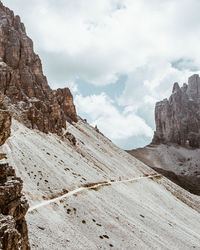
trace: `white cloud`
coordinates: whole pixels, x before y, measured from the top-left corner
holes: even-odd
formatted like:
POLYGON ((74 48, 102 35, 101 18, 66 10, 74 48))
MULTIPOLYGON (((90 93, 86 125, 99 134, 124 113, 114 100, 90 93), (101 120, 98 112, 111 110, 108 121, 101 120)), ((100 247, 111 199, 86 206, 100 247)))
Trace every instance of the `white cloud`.
MULTIPOLYGON (((73 81, 68 81, 67 83, 66 81, 64 87, 68 87, 72 92, 74 94, 78 93, 79 92, 78 87, 78 85, 73 81)), ((54 83, 55 90, 56 89, 58 88, 61 87, 60 84, 58 84, 54 83)))
MULTIPOLYGON (((123 106, 130 105, 134 106, 134 109, 139 108, 142 106, 151 104, 154 106, 155 102, 163 99, 170 96, 174 82, 179 82, 181 86, 183 83, 187 81, 188 77, 192 75, 194 72, 184 69, 182 70, 172 67, 171 63, 166 61, 159 58, 153 58, 154 60, 150 59, 144 66, 139 67, 133 72, 129 73, 125 88, 122 94, 118 100, 118 104, 123 106)), ((197 73, 200 73, 198 70, 197 73)))
POLYGON ((75 101, 76 106, 80 113, 88 115, 92 122, 93 126, 97 125, 100 130, 108 137, 114 141, 121 139, 126 139, 133 136, 144 135, 148 137, 152 137, 153 133, 152 129, 145 123, 145 121, 135 114, 133 110, 126 108, 121 114, 114 105, 114 103, 109 97, 102 93, 103 94, 97 95, 93 95, 85 97, 78 95, 76 96, 75 101))
MULTIPOLYGON (((139 67, 143 66, 158 57, 167 62, 184 57, 194 59, 197 65, 200 66, 200 50, 198 47, 200 32, 199 0, 168 1, 158 0, 126 0, 122 1, 118 0, 91 0, 61 1, 45 0, 41 1, 37 0, 32 1, 18 0, 6 0, 2 2, 19 12, 28 27, 28 31, 34 39, 36 47, 38 51, 42 50, 48 53, 62 53, 66 60, 66 64, 70 69, 65 72, 66 78, 74 79, 78 75, 83 77, 92 83, 98 85, 103 85, 115 82, 118 74, 129 74, 135 71, 139 67)), ((159 72, 159 63, 157 69, 159 72)))

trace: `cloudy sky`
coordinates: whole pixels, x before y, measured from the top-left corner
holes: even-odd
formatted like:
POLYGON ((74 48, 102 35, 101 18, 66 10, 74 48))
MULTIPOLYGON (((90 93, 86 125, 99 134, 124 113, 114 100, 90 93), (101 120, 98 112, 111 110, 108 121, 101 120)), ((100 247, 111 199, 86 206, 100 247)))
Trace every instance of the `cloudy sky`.
POLYGON ((187 81, 188 76, 200 70, 200 17, 199 13, 200 7, 200 0, 85 0, 3 0, 2 2, 20 16, 26 27, 28 35, 33 39, 35 50, 41 57, 44 71, 52 88, 69 86, 73 93, 78 113, 93 125, 97 125, 101 131, 118 145, 127 149, 143 146, 151 141, 154 129, 154 108, 155 102, 169 96, 174 82, 178 81, 181 84, 187 81))

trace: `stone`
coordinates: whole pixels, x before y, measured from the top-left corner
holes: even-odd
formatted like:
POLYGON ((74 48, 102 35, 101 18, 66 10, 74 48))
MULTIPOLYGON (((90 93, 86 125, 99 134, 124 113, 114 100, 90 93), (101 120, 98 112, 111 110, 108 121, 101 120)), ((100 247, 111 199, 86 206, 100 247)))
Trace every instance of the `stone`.
POLYGON ((178 83, 174 83, 172 94, 169 99, 165 99, 162 101, 156 103, 155 112, 155 116, 156 130, 152 142, 153 144, 166 143, 175 143, 179 145, 185 146, 189 144, 192 148, 200 148, 200 76, 196 74, 191 76, 188 80, 188 84, 184 83, 181 89, 178 83))
POLYGON ((16 229, 16 225, 15 220, 11 217, 13 216, 5 216, 1 214, 0 215, 0 249, 12 250, 13 249, 18 249, 18 244, 20 239, 20 235, 16 229))
POLYGON ((73 97, 69 89, 70 88, 62 88, 64 89, 58 88, 55 92, 54 90, 54 94, 56 97, 57 101, 61 108, 63 110, 67 120, 67 117, 71 118, 72 120, 76 122, 78 121, 77 119, 76 110, 73 101, 73 97))
POLYGON ((22 181, 20 178, 16 177, 14 169, 7 164, 0 164, 0 249, 9 249, 15 250, 19 249, 28 250, 30 249, 28 238, 28 234, 27 225, 25 219, 25 215, 28 210, 29 206, 27 201, 21 192, 22 190, 22 181))
POLYGON ((69 132, 67 132, 64 134, 64 138, 65 138, 74 146, 76 146, 76 139, 74 135, 69 132))

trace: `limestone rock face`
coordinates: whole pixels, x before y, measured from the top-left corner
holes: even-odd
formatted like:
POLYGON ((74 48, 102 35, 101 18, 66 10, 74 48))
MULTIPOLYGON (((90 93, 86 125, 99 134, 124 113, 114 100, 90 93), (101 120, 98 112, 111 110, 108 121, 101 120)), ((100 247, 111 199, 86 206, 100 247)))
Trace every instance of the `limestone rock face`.
POLYGON ((172 94, 169 99, 165 99, 157 103, 155 109, 155 115, 156 129, 152 143, 154 144, 171 142, 172 143, 176 143, 183 146, 189 144, 191 147, 198 148, 200 147, 200 76, 196 74, 191 76, 188 80, 188 84, 185 84, 180 88, 177 82, 174 84, 172 94))
POLYGON ((15 175, 14 169, 7 164, 1 164, 0 167, 0 249, 13 250, 21 249, 26 250, 30 249, 28 240, 28 236, 27 225, 24 217, 29 207, 27 202, 25 198, 21 193, 22 189, 22 180, 15 175))
POLYGON ((77 117, 75 107, 73 103, 73 99, 69 89, 58 89, 57 91, 53 91, 48 84, 46 78, 43 74, 41 62, 39 56, 34 53, 32 40, 27 36, 24 25, 21 22, 19 16, 14 16, 13 12, 0 3, 0 91, 5 97, 4 103, 13 113, 14 117, 21 121, 30 128, 35 128, 47 133, 50 132, 62 134, 62 128, 65 128, 66 120, 77 121, 77 117))
MULTIPOLYGON (((0 249, 12 250, 19 249, 30 249, 28 239, 28 235, 26 222, 24 217, 28 209, 28 204, 25 198, 21 193, 22 189, 22 180, 16 177, 14 169, 7 164, 0 164, 0 249)), ((10 135, 11 119, 11 115, 8 111, 1 109, 0 112, 0 145, 2 145, 10 135)), ((3 105, 0 101, 0 107, 3 108, 3 105)), ((0 155, 2 158, 3 154, 0 155)))

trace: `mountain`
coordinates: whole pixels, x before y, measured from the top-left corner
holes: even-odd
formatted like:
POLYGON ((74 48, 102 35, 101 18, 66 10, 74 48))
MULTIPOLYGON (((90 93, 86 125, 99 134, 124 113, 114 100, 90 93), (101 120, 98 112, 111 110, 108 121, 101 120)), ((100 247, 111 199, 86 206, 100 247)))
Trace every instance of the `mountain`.
POLYGON ((159 143, 175 143, 182 146, 186 146, 189 145, 194 148, 200 148, 200 79, 199 75, 196 74, 191 76, 188 80, 188 86, 186 83, 180 88, 178 83, 175 83, 173 87, 172 94, 169 99, 164 99, 163 101, 156 103, 155 111, 155 115, 156 129, 152 143, 154 144, 159 143))
POLYGON ((0 72, 0 88, 3 98, 4 105, 13 112, 11 134, 0 150, 6 154, 7 159, 2 159, 1 164, 8 163, 15 168, 16 173, 24 182, 23 192, 28 200, 30 206, 26 215, 30 245, 32 249, 68 249, 72 250, 83 249, 91 250, 100 249, 198 249, 200 242, 200 209, 199 205, 200 197, 191 194, 173 183, 146 165, 115 145, 99 131, 77 115, 69 89, 51 90, 42 72, 42 67, 38 56, 34 53, 32 43, 25 33, 25 29, 19 18, 14 16, 13 12, 0 4, 0 22, 1 42, 0 51, 2 60, 0 72), (12 60, 7 59, 11 56, 12 60))
POLYGON ((155 116, 156 130, 151 144, 143 148, 127 151, 131 154, 146 164, 184 188, 195 194, 200 195, 200 115, 200 79, 199 75, 195 74, 188 79, 188 84, 184 83, 181 88, 178 83, 175 83, 170 98, 156 103, 155 112, 155 116))
POLYGON ((6 96, 4 102, 8 109, 13 112, 15 119, 21 121, 30 128, 35 128, 46 133, 51 132, 61 135, 63 128, 66 128, 66 120, 77 121, 76 112, 71 93, 68 88, 52 90, 48 84, 46 78, 43 74, 41 62, 39 56, 34 53, 32 40, 27 35, 23 23, 21 23, 19 16, 14 16, 13 12, 7 8, 0 2, 0 20, 1 24, 0 29, 0 92, 6 96))

